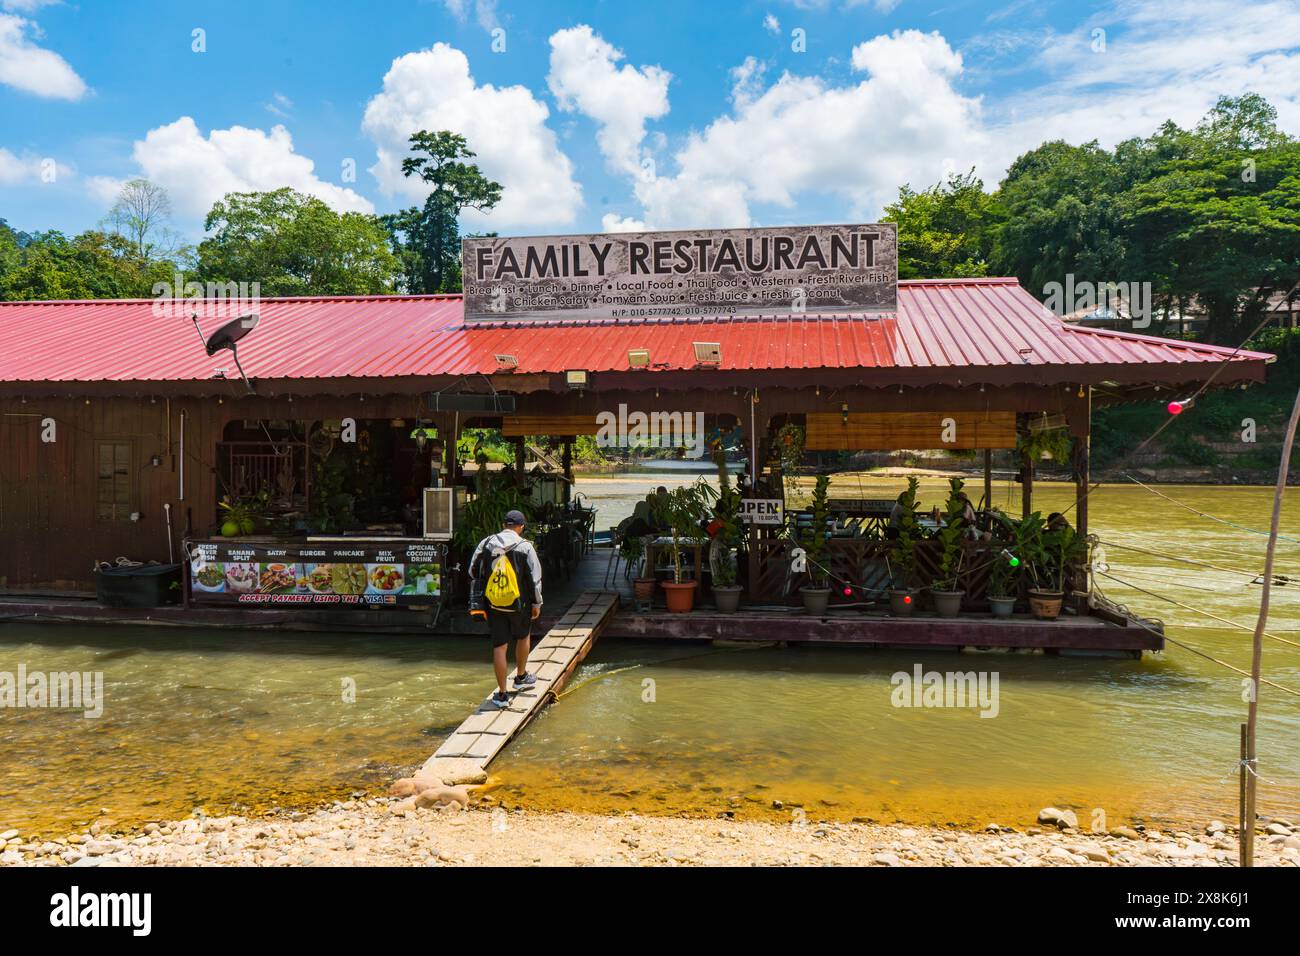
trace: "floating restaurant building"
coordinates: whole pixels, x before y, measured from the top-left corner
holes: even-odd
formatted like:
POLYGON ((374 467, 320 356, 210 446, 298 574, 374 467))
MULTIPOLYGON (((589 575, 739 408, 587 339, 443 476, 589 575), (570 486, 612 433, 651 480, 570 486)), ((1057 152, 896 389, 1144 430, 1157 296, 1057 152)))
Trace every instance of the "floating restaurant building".
MULTIPOLYGON (((705 430, 738 434, 744 447, 747 496, 781 497, 778 436, 797 427, 805 450, 963 449, 992 455, 1042 427, 1065 429, 1074 441, 1070 466, 1079 495, 1070 520, 1082 536, 1088 532, 1089 434, 1092 409, 1117 403, 1176 399, 1208 384, 1223 388, 1263 382, 1270 355, 1066 324, 1011 278, 898 281, 890 309, 602 318, 540 315, 525 323, 466 309, 468 295, 269 298, 257 302, 258 321, 231 351, 206 349, 189 314, 160 314, 155 300, 0 303, 0 592, 15 609, 69 608, 60 597, 96 591, 96 563, 124 558, 183 566, 184 605, 156 613, 178 621, 286 622, 295 614, 329 623, 354 606, 401 614, 450 597, 455 588, 456 541, 427 537, 426 487, 475 489, 454 449, 467 428, 495 428, 517 442, 520 473, 527 435, 562 438, 565 451, 553 469, 571 476, 569 442, 598 431, 600 415, 623 406, 646 413, 703 413, 705 430)), ((905 622, 863 602, 890 544, 883 532, 891 503, 855 501, 833 494, 825 564, 838 587, 823 614, 714 613, 701 593, 691 614, 624 608, 607 633, 629 635, 1140 650, 1162 647, 1161 636, 1088 601, 1085 576, 1058 622, 1035 621, 1021 602, 1010 621, 989 615, 986 561, 967 562, 960 617, 932 617, 924 600, 905 622)), ((744 533, 738 570, 747 605, 797 604, 798 543, 780 528, 754 524, 744 533)), ((555 547, 570 548, 573 504, 564 480, 539 499, 539 526, 569 528, 555 547)), ((608 552, 590 551, 592 516, 571 560, 606 570, 608 552)), ((1024 515, 1033 510, 1033 461, 1020 464, 1024 515)), ((226 318, 207 318, 210 303, 191 303, 205 338, 226 318)), ((708 588, 708 569, 697 563, 700 591, 708 588)), ((967 543, 987 552, 1000 542, 967 543)))

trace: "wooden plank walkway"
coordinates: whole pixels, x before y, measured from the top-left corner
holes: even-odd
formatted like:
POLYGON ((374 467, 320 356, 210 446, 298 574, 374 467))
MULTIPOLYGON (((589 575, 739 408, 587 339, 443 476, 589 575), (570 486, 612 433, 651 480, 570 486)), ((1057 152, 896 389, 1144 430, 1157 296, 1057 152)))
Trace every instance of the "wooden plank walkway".
POLYGON ((488 699, 453 732, 415 775, 417 779, 440 781, 448 785, 479 782, 485 779, 487 766, 524 727, 549 703, 554 699, 585 657, 618 607, 618 594, 593 590, 582 593, 529 653, 529 670, 538 677, 535 685, 513 694, 509 708, 499 709, 489 704, 488 699))

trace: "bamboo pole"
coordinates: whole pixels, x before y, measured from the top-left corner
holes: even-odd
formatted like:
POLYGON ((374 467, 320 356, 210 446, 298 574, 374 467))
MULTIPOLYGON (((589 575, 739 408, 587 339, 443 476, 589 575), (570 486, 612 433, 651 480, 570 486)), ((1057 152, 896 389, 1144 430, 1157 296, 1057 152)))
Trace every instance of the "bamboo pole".
POLYGON ((1246 739, 1246 755, 1242 765, 1246 776, 1245 819, 1240 835, 1242 843, 1242 864, 1247 867, 1253 866, 1254 837, 1255 833, 1257 777, 1257 723, 1262 661, 1262 644, 1268 616, 1276 544, 1279 532, 1281 508, 1286 487, 1293 444, 1300 417, 1300 391, 1298 391, 1287 428, 1280 461, 1265 562, 1259 614, 1253 638, 1251 674, 1251 692, 1249 700, 1246 739))

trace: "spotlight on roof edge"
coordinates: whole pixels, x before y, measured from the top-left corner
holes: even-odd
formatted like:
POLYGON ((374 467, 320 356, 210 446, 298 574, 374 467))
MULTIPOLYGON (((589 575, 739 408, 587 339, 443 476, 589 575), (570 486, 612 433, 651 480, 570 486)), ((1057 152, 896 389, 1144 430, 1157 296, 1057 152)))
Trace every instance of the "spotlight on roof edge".
POLYGON ((584 370, 567 370, 565 373, 567 383, 570 388, 582 390, 586 388, 588 384, 588 372, 584 370))
POLYGON ((507 354, 495 354, 494 357, 499 370, 511 370, 517 368, 519 364, 518 359, 515 355, 507 354))
POLYGON ((650 362, 650 353, 648 349, 630 349, 628 352, 629 367, 647 367, 650 362))
POLYGON ((693 346, 696 363, 704 365, 721 365, 721 343, 694 342, 693 346))

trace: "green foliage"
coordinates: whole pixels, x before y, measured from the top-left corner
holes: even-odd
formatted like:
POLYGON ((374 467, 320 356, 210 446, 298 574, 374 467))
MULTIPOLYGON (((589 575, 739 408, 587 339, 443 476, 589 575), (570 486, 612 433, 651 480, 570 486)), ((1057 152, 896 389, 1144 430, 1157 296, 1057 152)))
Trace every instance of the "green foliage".
POLYGON ((1053 591, 1064 591, 1070 572, 1080 566, 1087 559, 1087 541, 1068 525, 1055 530, 1047 530, 1045 525, 1039 527, 1041 519, 1036 511, 1031 517, 1039 520, 1029 524, 1020 545, 1026 555, 1030 575, 1036 588, 1053 591))
POLYGON ((803 461, 805 442, 805 428, 793 423, 787 423, 780 428, 776 435, 775 442, 786 492, 787 498, 795 498, 798 493, 798 473, 803 461))
POLYGON ((513 475, 508 472, 493 473, 481 468, 475 478, 475 492, 463 508, 452 541, 454 547, 468 558, 481 540, 502 530, 505 514, 511 510, 520 510, 530 522, 534 513, 526 492, 516 484, 513 475))
POLYGON ((714 461, 717 468, 719 489, 713 515, 722 523, 715 538, 720 551, 713 570, 715 584, 727 587, 735 585, 738 575, 735 547, 740 537, 741 529, 738 517, 741 501, 740 493, 731 482, 724 448, 719 447, 714 450, 714 461))
POLYGON ((900 278, 925 278, 988 275, 994 228, 1000 220, 995 198, 984 191, 983 183, 972 171, 963 175, 953 174, 944 182, 918 192, 905 185, 900 188, 898 199, 885 207, 884 221, 898 223, 898 265, 900 278))
POLYGON ((461 254, 459 218, 464 210, 490 211, 501 199, 502 185, 486 178, 475 164, 464 161, 475 157, 463 136, 447 131, 430 132, 421 130, 409 138, 412 155, 403 159, 402 168, 405 177, 417 176, 431 188, 422 207, 412 207, 384 217, 394 251, 401 263, 405 292, 425 294, 460 291, 462 286, 460 270, 461 254))
POLYGON ((1044 430, 1025 436, 1017 436, 1017 451, 1035 463, 1047 457, 1057 464, 1062 464, 1069 461, 1074 441, 1066 428, 1044 430))
POLYGON ((154 283, 171 281, 175 269, 171 263, 141 256, 130 241, 118 234, 88 231, 72 239, 56 231, 25 236, 20 244, 16 233, 5 226, 0 228, 0 298, 8 300, 36 300, 150 297, 154 283))
POLYGON ((260 282, 260 293, 265 296, 386 294, 394 290, 399 264, 388 246, 387 233, 376 217, 357 213, 338 213, 320 200, 285 187, 270 192, 230 193, 215 204, 205 220, 205 229, 212 234, 199 245, 197 271, 201 282, 260 282))
POLYGON ((717 493, 705 478, 699 478, 694 484, 675 487, 664 496, 657 496, 652 506, 655 517, 659 524, 669 529, 672 540, 671 549, 674 567, 674 581, 679 584, 684 582, 683 541, 697 538, 701 536, 700 522, 707 517, 713 503, 717 498, 717 493))
POLYGON ((827 527, 829 520, 828 494, 829 476, 820 474, 816 479, 811 502, 811 525, 802 537, 801 544, 807 556, 809 581, 813 588, 824 588, 828 586, 828 575, 823 565, 827 548, 827 527))
POLYGON ((966 501, 960 496, 964 482, 958 478, 949 478, 950 493, 946 501, 943 522, 935 536, 941 547, 937 574, 931 585, 937 590, 954 591, 957 587, 964 551, 962 543, 966 527, 965 518, 966 501))
POLYGON ((916 546, 920 538, 920 530, 916 520, 916 500, 919 481, 914 475, 908 478, 908 488, 899 496, 900 513, 897 528, 899 533, 890 546, 888 558, 896 584, 904 588, 913 586, 916 574, 916 546))
POLYGON ((1022 520, 1016 520, 998 511, 999 529, 994 538, 1005 542, 1005 548, 989 557, 992 561, 987 592, 990 597, 1015 597, 1018 593, 1020 580, 1033 557, 1038 555, 1045 525, 1040 512, 1034 512, 1022 520), (1016 564, 1012 563, 1011 558, 1016 559, 1016 564))

